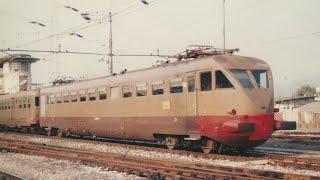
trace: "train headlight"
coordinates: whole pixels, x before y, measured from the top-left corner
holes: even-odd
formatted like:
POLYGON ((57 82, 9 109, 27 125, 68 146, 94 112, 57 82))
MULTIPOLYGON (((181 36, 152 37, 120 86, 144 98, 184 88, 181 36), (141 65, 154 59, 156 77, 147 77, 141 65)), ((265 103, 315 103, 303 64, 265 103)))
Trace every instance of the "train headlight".
POLYGON ((232 115, 236 115, 237 113, 235 109, 232 109, 228 111, 228 114, 232 115))

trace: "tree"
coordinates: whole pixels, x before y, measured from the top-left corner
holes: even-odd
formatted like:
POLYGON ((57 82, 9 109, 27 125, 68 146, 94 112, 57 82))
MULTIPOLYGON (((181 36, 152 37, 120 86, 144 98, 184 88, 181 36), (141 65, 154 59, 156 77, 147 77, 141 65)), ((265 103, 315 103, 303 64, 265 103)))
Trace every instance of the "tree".
POLYGON ((304 85, 302 86, 296 90, 295 95, 298 96, 314 96, 316 93, 316 88, 313 87, 309 85, 304 85))

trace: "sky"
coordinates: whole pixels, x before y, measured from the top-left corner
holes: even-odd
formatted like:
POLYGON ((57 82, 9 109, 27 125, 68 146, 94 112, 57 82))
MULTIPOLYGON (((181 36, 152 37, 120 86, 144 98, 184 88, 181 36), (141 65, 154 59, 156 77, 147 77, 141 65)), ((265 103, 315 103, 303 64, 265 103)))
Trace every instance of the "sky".
MULTIPOLYGON (((0 48, 46 50, 62 50, 106 53, 108 49, 109 24, 106 19, 109 11, 113 12, 113 42, 115 54, 156 54, 158 49, 160 54, 173 55, 182 51, 190 44, 211 45, 221 48, 223 44, 222 31, 223 24, 222 17, 223 0, 149 0, 150 4, 146 6, 138 0, 76 0, 0 0, 0 48), (88 22, 81 17, 80 13, 89 13, 92 21, 88 22), (29 22, 34 21, 44 23, 46 28, 29 22), (64 6, 75 7, 79 12, 72 11, 64 6), (76 33, 83 35, 83 39, 69 34, 76 33)), ((320 86, 320 61, 318 55, 320 44, 320 0, 270 0, 266 1, 248 0, 226 0, 226 48, 240 48, 238 55, 255 57, 265 60, 271 67, 273 73, 276 96, 290 96, 301 85, 308 84, 315 86, 320 86)), ((33 83, 46 83, 59 76, 83 77, 88 78, 103 76, 107 74, 107 57, 100 55, 82 55, 43 53, 29 53, 40 60, 32 66, 33 83)), ((124 69, 132 70, 149 67, 158 60, 164 59, 146 57, 115 57, 114 71, 118 72, 124 69)), ((0 56, 7 55, 0 52, 0 56)))

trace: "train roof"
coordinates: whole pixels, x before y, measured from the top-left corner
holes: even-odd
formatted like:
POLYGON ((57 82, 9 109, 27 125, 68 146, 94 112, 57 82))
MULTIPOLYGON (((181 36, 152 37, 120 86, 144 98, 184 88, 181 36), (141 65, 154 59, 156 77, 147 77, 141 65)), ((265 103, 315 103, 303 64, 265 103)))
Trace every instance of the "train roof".
POLYGON ((0 100, 5 100, 15 97, 13 98, 21 97, 30 96, 34 96, 38 94, 38 91, 20 91, 22 92, 12 93, 8 94, 0 95, 0 100))
POLYGON ((117 85, 129 82, 144 82, 152 80, 161 80, 167 78, 171 78, 177 76, 186 72, 190 72, 195 71, 208 69, 214 67, 225 69, 269 69, 269 65, 265 62, 256 58, 240 56, 230 55, 221 55, 217 56, 211 56, 201 57, 196 59, 183 61, 179 61, 172 63, 163 64, 159 66, 136 70, 120 74, 102 77, 97 78, 59 86, 54 86, 48 87, 41 89, 41 93, 59 93, 68 92, 86 89, 95 88, 103 86, 117 86, 117 85))

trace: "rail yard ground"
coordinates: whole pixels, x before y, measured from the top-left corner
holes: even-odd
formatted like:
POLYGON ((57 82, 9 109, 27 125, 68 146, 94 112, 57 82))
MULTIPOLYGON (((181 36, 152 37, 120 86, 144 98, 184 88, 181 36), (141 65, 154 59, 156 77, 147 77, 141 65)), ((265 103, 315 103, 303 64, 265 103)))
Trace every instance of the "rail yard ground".
MULTIPOLYGON (((272 138, 265 145, 245 154, 237 155, 233 152, 218 154, 205 154, 197 152, 181 151, 183 150, 172 151, 159 147, 142 146, 76 139, 50 137, 26 134, 8 133, 0 133, 0 146, 2 150, 0 154, 0 161, 5 163, 1 163, 0 167, 0 171, 5 172, 29 179, 58 179, 62 177, 65 179, 88 179, 88 177, 96 179, 119 179, 162 178, 170 179, 179 177, 184 178, 202 178, 231 177, 241 179, 290 179, 294 178, 301 179, 320 179, 320 152, 315 151, 318 145, 314 145, 315 149, 307 149, 301 150, 299 146, 295 146, 297 150, 291 147, 290 151, 285 151, 291 142, 288 139, 287 145, 282 152, 277 144, 281 144, 286 140, 272 138)), ((319 145, 320 141, 313 141, 319 145)))

